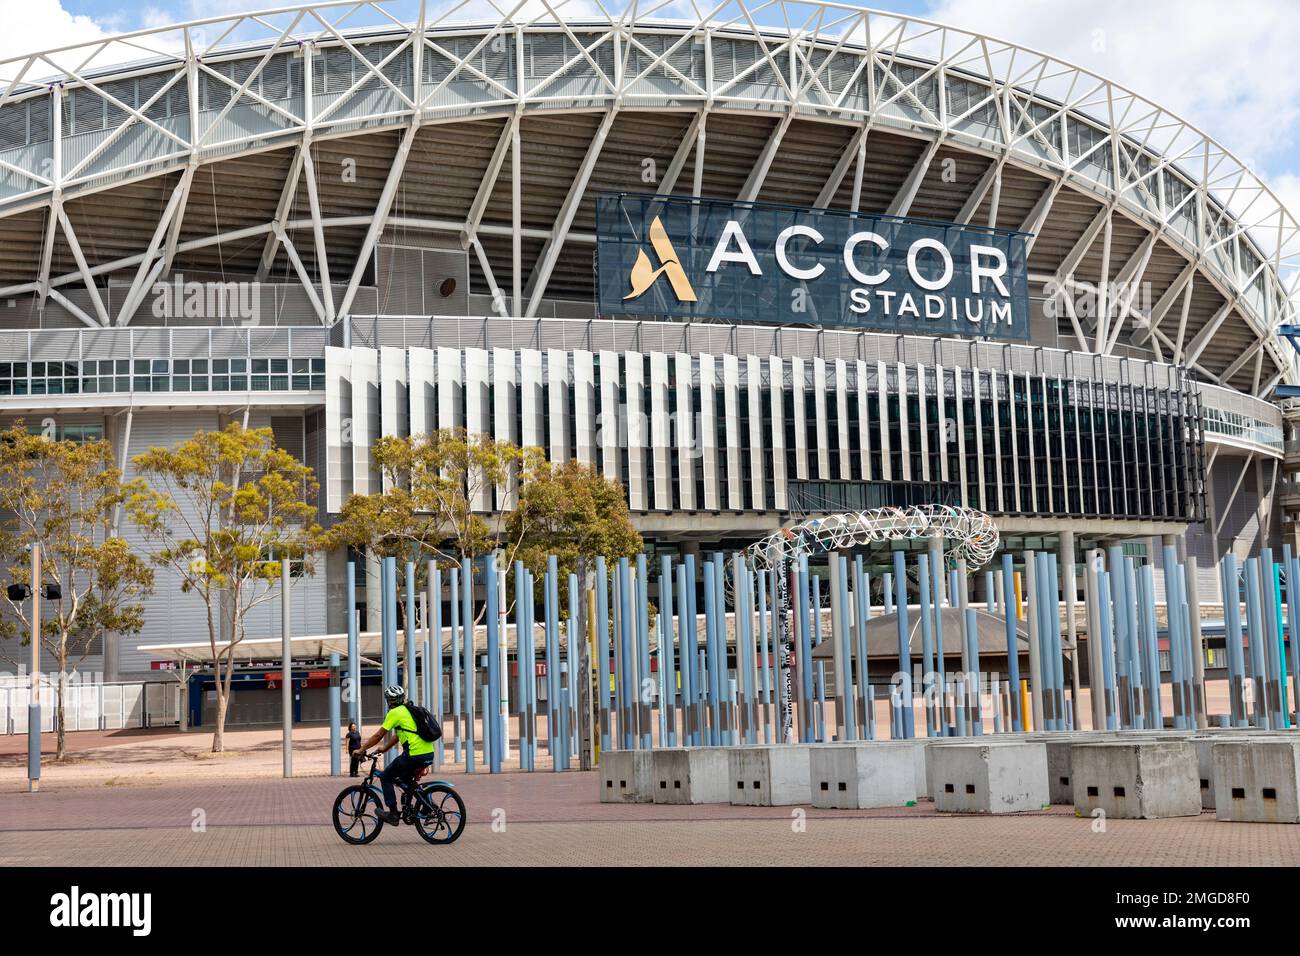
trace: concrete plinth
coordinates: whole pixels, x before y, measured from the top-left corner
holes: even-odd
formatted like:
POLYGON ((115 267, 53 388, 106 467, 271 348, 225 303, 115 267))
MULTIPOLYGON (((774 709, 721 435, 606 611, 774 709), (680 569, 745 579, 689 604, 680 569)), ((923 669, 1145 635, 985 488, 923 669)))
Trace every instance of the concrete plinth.
POLYGON ((653 802, 659 804, 683 804, 728 803, 730 799, 729 748, 715 747, 657 749, 652 751, 652 782, 653 802))
POLYGON ((810 802, 810 770, 809 751, 815 745, 797 744, 732 747, 728 751, 729 792, 731 804, 745 806, 780 806, 806 804, 810 802))
POLYGON ((813 806, 821 808, 855 809, 903 806, 918 799, 917 770, 918 756, 924 769, 924 751, 909 741, 879 741, 811 748, 810 756, 811 798, 813 806))
POLYGON ((929 748, 931 775, 936 810, 940 812, 980 813, 1004 813, 1039 810, 1048 804, 1046 746, 1037 742, 986 742, 935 745, 929 748))
POLYGON ((1074 776, 1074 804, 1079 814, 1088 815, 1099 809, 1111 818, 1148 819, 1198 815, 1202 807, 1195 746, 1188 740, 1161 739, 1082 743, 1075 745, 1071 756, 1074 776))
POLYGON ((653 795, 652 751, 632 750, 623 751, 611 750, 600 753, 599 770, 600 776, 599 797, 601 803, 651 803, 653 795))
POLYGON ((1251 738, 1221 739, 1212 744, 1213 786, 1216 795, 1215 810, 1217 820, 1240 822, 1300 823, 1300 739, 1255 737, 1251 738))

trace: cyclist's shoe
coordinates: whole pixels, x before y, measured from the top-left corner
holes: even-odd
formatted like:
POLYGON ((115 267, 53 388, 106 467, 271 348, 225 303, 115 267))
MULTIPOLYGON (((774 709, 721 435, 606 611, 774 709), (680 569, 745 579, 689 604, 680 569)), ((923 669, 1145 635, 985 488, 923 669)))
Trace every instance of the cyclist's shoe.
POLYGON ((395 825, 399 823, 401 819, 400 815, 397 811, 391 810, 386 810, 379 814, 380 818, 386 823, 395 825))

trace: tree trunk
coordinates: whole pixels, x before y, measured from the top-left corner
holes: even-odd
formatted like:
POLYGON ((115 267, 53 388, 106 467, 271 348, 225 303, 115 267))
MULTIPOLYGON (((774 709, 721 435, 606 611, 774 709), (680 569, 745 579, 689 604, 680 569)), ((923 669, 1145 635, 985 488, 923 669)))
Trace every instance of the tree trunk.
POLYGON ((59 658, 59 672, 57 676, 56 707, 55 723, 56 729, 56 761, 62 761, 66 755, 65 701, 66 679, 66 654, 61 647, 59 658))

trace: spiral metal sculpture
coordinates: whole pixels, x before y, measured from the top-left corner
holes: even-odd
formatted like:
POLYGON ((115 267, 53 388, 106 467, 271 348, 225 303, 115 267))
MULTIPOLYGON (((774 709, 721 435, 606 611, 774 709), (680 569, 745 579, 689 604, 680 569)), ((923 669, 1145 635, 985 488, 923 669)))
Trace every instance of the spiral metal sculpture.
POLYGON ((971 570, 984 566, 994 557, 999 541, 999 532, 990 516, 974 509, 942 505, 926 505, 906 507, 889 507, 858 512, 839 513, 807 520, 790 528, 782 529, 751 545, 744 554, 752 567, 768 569, 798 553, 814 554, 851 549, 865 545, 903 539, 923 539, 941 535, 948 545, 945 556, 949 560, 964 558, 971 570))

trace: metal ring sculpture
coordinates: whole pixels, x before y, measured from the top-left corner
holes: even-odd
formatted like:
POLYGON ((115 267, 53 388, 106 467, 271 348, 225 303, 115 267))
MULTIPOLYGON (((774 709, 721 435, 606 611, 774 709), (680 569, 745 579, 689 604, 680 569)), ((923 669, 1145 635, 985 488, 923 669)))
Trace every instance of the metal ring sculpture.
POLYGON ((811 519, 773 533, 750 546, 745 552, 747 560, 755 568, 769 569, 778 561, 799 553, 816 554, 902 539, 919 539, 941 536, 950 544, 944 556, 951 560, 964 558, 971 570, 984 566, 994 557, 999 541, 999 533, 991 517, 982 512, 968 508, 939 505, 906 507, 890 507, 857 512, 842 513, 811 519))

